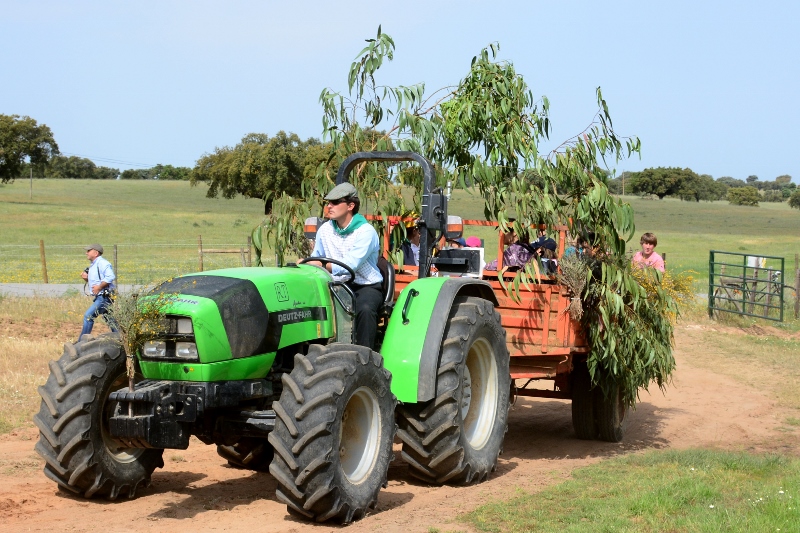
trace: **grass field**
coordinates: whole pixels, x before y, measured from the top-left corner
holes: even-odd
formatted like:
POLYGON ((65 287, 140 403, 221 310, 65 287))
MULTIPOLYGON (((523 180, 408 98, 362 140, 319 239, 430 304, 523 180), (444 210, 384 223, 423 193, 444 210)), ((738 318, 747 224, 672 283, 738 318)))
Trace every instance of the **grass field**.
MULTIPOLYGON (((41 280, 38 245, 40 239, 44 239, 48 253, 48 270, 57 274, 54 282, 73 282, 75 273, 85 262, 80 245, 97 241, 107 245, 118 244, 126 261, 128 281, 146 282, 150 272, 156 273, 160 264, 175 262, 169 274, 197 270, 197 237, 202 234, 205 246, 240 246, 263 217, 263 201, 256 199, 210 199, 205 197, 206 185, 192 187, 186 182, 47 180, 34 180, 33 200, 29 198, 28 181, 19 180, 11 185, 0 185, 0 219, 4 220, 0 240, 0 281, 36 282, 41 280), (70 264, 62 268, 59 264, 66 261, 70 264)), ((703 292, 707 279, 709 250, 785 257, 787 273, 794 268, 794 255, 800 252, 800 211, 788 208, 788 204, 763 203, 760 207, 731 206, 726 202, 684 202, 672 199, 651 200, 626 196, 636 213, 636 235, 629 245, 630 250, 638 250, 638 236, 645 231, 655 232, 659 239, 658 252, 666 253, 668 268, 676 270, 695 270, 698 274, 697 292, 703 292)), ((484 219, 480 197, 455 190, 449 211, 466 219, 484 219)), ((495 230, 488 228, 468 228, 467 232, 494 243, 495 230)), ((237 257, 209 258, 211 267, 236 264, 237 257)), ((496 248, 487 244, 486 254, 487 262, 496 256, 496 248)))
MULTIPOLYGON (((263 219, 263 201, 255 199, 210 199, 205 197, 206 186, 192 187, 186 182, 54 180, 34 180, 33 200, 29 198, 28 182, 20 180, 10 185, 0 185, 0 218, 3 222, 0 234, 0 282, 34 283, 43 281, 38 245, 40 239, 45 241, 48 273, 51 283, 80 283, 77 276, 87 264, 82 246, 98 241, 106 247, 105 257, 111 260, 113 244, 118 244, 119 258, 118 275, 122 283, 145 283, 198 270, 198 236, 202 235, 205 248, 238 248, 244 245, 251 230, 263 219)), ((204 256, 205 269, 239 266, 240 258, 235 254, 204 256)))
POLYGON ((482 506, 463 517, 463 521, 484 532, 545 532, 558 531, 581 532, 752 532, 797 532, 800 524, 800 459, 698 450, 687 450, 627 455, 574 471, 571 480, 535 494, 522 493, 511 501, 497 501, 482 506))

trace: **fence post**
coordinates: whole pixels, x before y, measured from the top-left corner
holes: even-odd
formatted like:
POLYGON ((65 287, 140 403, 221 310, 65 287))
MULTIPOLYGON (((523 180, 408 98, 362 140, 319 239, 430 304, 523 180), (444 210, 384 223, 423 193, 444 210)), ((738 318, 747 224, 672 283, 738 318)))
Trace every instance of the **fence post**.
POLYGON ((48 284, 49 283, 47 271, 45 252, 44 241, 40 238, 40 253, 42 269, 43 283, 48 284))
POLYGON ((198 234, 198 243, 199 265, 199 271, 203 273, 203 255, 202 240, 202 236, 198 234))
POLYGON ((118 251, 117 244, 113 244, 113 269, 115 277, 115 283, 118 288, 119 285, 119 281, 118 258, 118 251))
POLYGON ((247 265, 248 267, 252 267, 252 236, 248 236, 247 239, 247 265))
POLYGON ((795 254, 795 294, 794 315, 795 319, 800 318, 800 254, 795 254))
MULTIPOLYGON (((714 271, 715 257, 714 250, 709 250, 709 277, 708 300, 708 312, 709 318, 713 318, 714 298, 714 271)), ((722 268, 724 269, 724 264, 722 268)))

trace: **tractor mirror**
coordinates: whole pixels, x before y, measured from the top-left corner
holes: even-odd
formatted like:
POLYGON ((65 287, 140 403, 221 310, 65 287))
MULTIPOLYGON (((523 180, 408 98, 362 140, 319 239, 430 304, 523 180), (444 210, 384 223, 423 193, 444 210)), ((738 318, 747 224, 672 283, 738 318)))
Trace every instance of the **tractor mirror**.
POLYGON ((445 238, 453 240, 463 237, 463 222, 461 217, 452 215, 448 215, 446 231, 445 232, 445 238))

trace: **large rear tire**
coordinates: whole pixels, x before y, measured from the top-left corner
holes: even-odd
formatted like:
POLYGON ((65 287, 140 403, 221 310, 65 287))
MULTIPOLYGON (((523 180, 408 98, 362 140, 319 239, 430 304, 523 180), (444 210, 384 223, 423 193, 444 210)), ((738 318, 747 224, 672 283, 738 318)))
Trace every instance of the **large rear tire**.
POLYGON ((623 439, 628 407, 625 403, 618 387, 615 387, 609 396, 605 395, 600 387, 594 388, 595 399, 594 399, 597 423, 600 439, 609 442, 621 442, 623 439))
POLYGON ((507 428, 510 386, 509 356, 506 344, 506 333, 500 322, 500 316, 490 301, 474 297, 458 297, 454 302, 444 334, 437 374, 436 397, 431 401, 405 406, 400 409, 398 437, 403 441, 402 456, 408 463, 412 475, 429 483, 463 485, 484 481, 495 470, 507 428))
POLYGON ((276 453, 269 470, 279 483, 276 495, 292 511, 319 522, 331 519, 346 523, 362 517, 375 506, 380 488, 385 487, 389 463, 393 456, 392 445, 396 428, 394 414, 396 399, 390 390, 391 374, 383 367, 382 356, 365 347, 345 344, 333 344, 329 346, 311 345, 307 356, 296 354, 293 372, 283 375, 283 390, 279 401, 272 404, 277 416, 275 428, 268 438, 276 453))
POLYGON ((161 449, 127 448, 112 439, 106 423, 118 405, 108 401, 109 394, 127 385, 125 357, 117 336, 109 334, 94 338, 85 335, 78 344, 66 343, 60 360, 49 362, 51 373, 46 383, 38 389, 42 400, 39 413, 34 416, 34 422, 40 431, 40 437, 35 449, 45 461, 44 474, 63 489, 87 498, 102 497, 113 500, 121 494, 133 499, 138 487, 149 487, 153 469, 164 467, 161 449))
POLYGON ((572 422, 577 438, 584 440, 590 440, 595 439, 598 435, 598 427, 596 422, 595 411, 594 393, 592 389, 591 377, 585 362, 581 361, 576 363, 573 370, 572 393, 572 422))

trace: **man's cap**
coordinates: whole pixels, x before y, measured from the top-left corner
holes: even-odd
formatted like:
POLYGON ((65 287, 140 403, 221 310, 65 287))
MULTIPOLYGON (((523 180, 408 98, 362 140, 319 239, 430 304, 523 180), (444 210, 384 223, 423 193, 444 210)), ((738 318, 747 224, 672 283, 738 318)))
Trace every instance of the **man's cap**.
POLYGON ((344 182, 334 187, 324 198, 326 200, 337 200, 350 197, 359 197, 356 188, 352 184, 348 182, 344 182))
POLYGON ((103 254, 103 249, 102 245, 98 244, 93 244, 86 247, 85 246, 85 251, 94 250, 96 250, 98 253, 103 254))
POLYGON ((481 239, 475 236, 472 236, 467 238, 465 242, 467 247, 481 247, 481 239))
POLYGON ((456 239, 447 239, 448 242, 456 243, 462 247, 466 247, 467 246, 466 241, 464 238, 458 238, 456 239))

